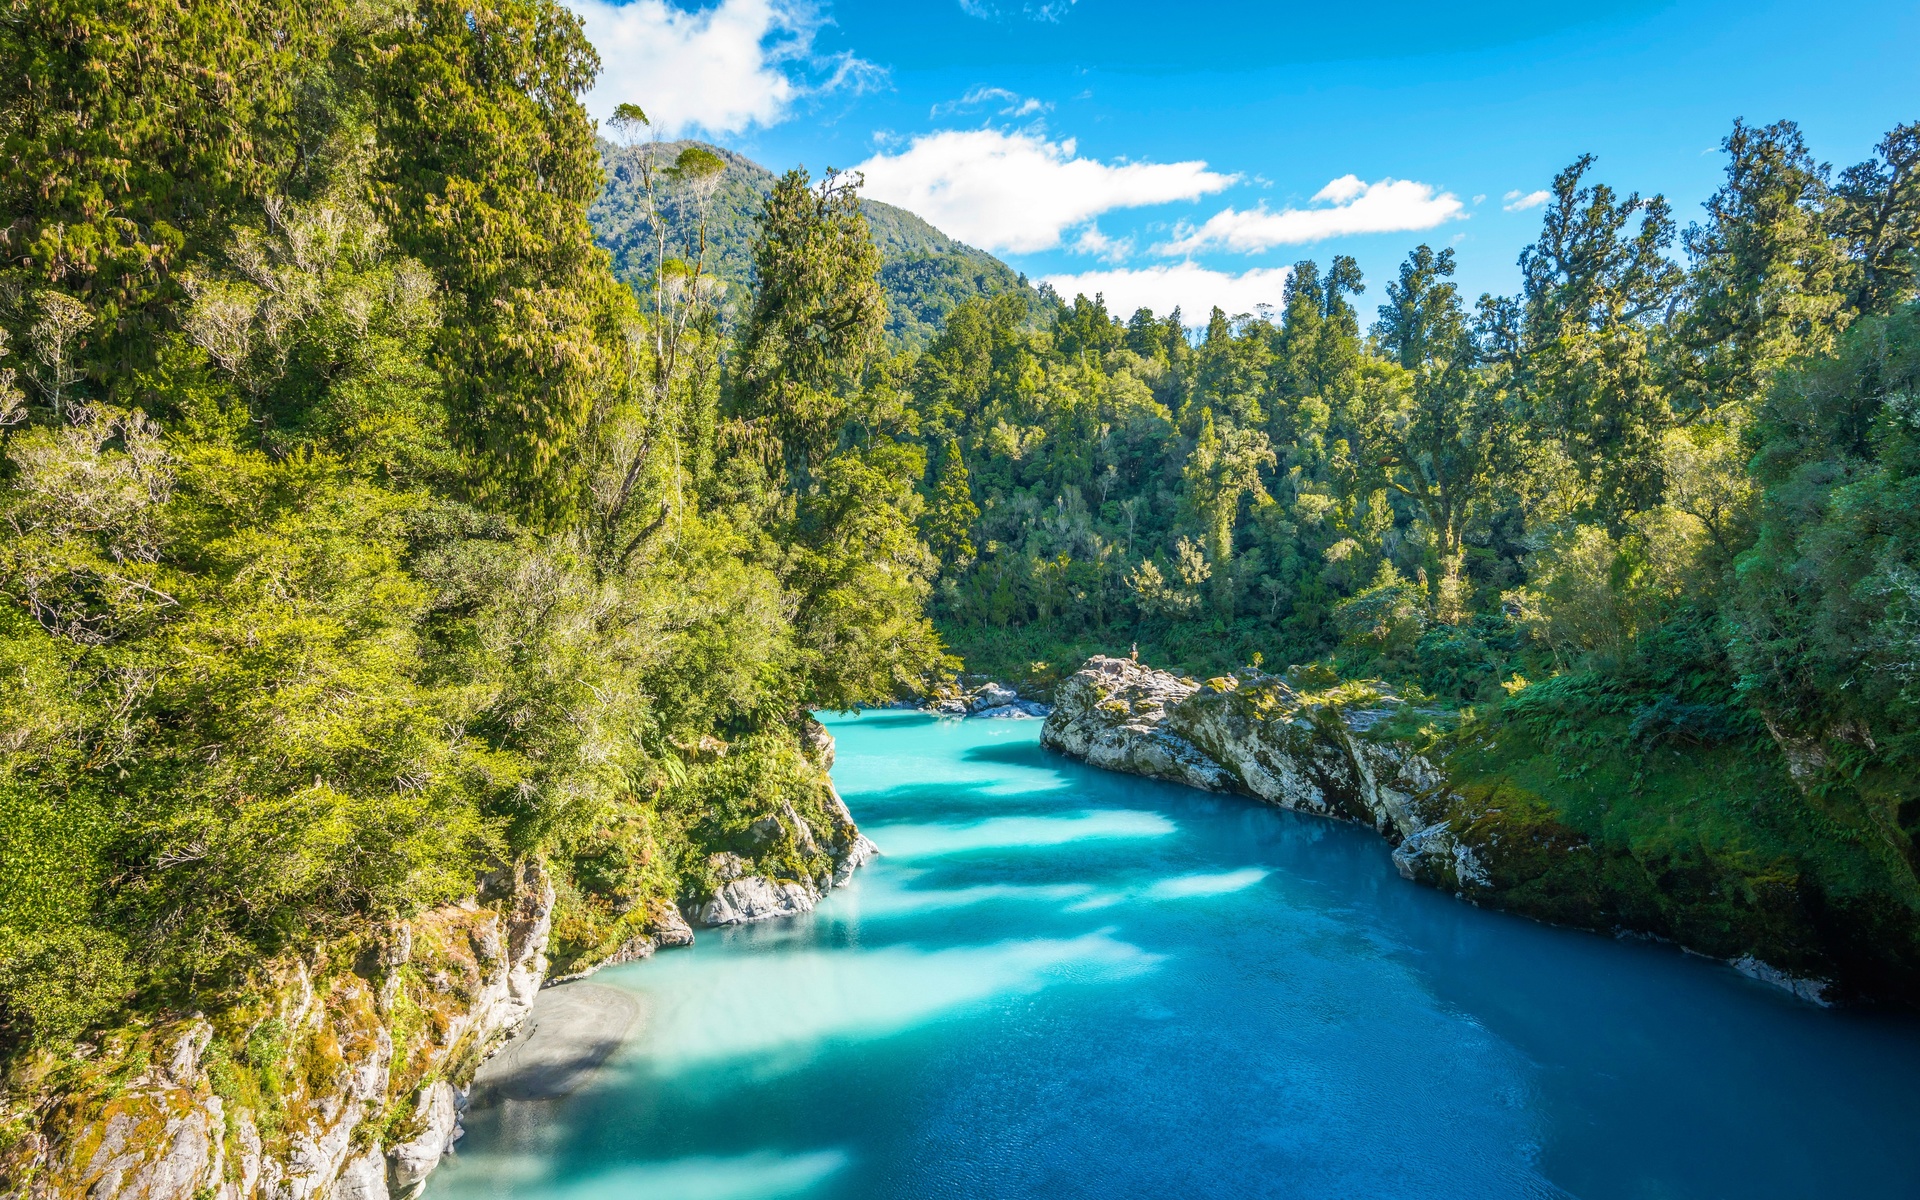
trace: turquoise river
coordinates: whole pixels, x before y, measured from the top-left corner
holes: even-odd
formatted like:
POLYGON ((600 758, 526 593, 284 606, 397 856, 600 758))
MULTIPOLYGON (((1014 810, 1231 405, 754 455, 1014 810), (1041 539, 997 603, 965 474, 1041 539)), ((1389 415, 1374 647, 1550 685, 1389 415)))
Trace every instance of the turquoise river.
POLYGON ((553 1101, 476 1103, 456 1155, 427 1185, 442 1200, 673 1200, 1067 1198, 1738 1198, 1920 1197, 1920 1025, 1907 1018, 1821 1010, 1715 963, 1661 945, 1612 940, 1477 909, 1397 877, 1385 843, 1368 830, 1187 789, 1096 771, 1039 749, 1037 721, 936 720, 916 713, 878 712, 828 722, 840 742, 835 778, 857 818, 886 854, 807 918, 700 934, 697 945, 594 977, 638 996, 642 1016, 628 1042, 582 1091, 553 1101))

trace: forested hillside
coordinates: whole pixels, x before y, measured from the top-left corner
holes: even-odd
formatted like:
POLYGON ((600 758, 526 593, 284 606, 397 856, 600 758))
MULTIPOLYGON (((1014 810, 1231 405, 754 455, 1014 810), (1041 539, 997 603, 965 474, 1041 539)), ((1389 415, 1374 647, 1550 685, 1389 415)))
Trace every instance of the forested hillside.
MULTIPOLYGON (((703 223, 706 230, 706 270, 725 283, 733 307, 743 307, 752 285, 751 251, 763 203, 777 182, 773 172, 725 148, 687 141, 650 142, 626 138, 600 144, 608 184, 589 210, 596 239, 612 256, 615 276, 645 291, 654 275, 663 235, 671 246, 690 250, 703 223), (672 173, 671 167, 689 148, 711 156, 718 166, 712 179, 699 179, 672 173), (653 184, 658 225, 649 215, 647 195, 649 162, 660 167, 653 184)), ((871 199, 862 199, 859 206, 881 256, 880 279, 887 301, 886 329, 890 346, 902 350, 924 348, 959 302, 1017 292, 1037 306, 1038 296, 1017 273, 991 255, 951 239, 912 213, 871 199)))
MULTIPOLYGON (((754 200, 753 279, 724 397, 712 289, 668 262, 644 310, 594 245, 585 210, 602 189, 601 149, 577 99, 598 66, 573 14, 547 0, 124 4, 73 1, 20 9, 0 25, 0 210, 7 214, 0 285, 0 794, 0 1050, 60 1054, 89 1031, 196 1010, 214 1014, 229 1084, 267 1121, 290 1047, 219 1014, 261 999, 276 963, 346 964, 379 929, 474 892, 511 863, 546 862, 559 892, 552 953, 564 965, 608 952, 665 906, 712 890, 710 851, 738 850, 766 875, 813 882, 834 865, 805 827, 834 828, 825 771, 802 749, 810 709, 891 699, 941 665, 939 644, 921 612, 932 565, 915 533, 920 448, 894 436, 908 417, 877 358, 885 317, 879 258, 851 190, 791 172, 754 200)), ((26 1133, 9 1112, 0 1151, 26 1133)))
MULTIPOLYGON (((1363 674, 1464 713, 1451 738, 1453 768, 1521 838, 1590 838, 1625 864, 1591 902, 1623 923, 1701 944, 1763 943, 1803 962, 1841 957, 1892 992, 1920 979, 1920 647, 1914 392, 1920 381, 1920 312, 1914 305, 1920 200, 1920 126, 1895 129, 1870 161, 1833 174, 1784 123, 1736 126, 1725 142, 1726 182, 1685 229, 1662 197, 1616 190, 1585 157, 1557 177, 1538 241, 1521 256, 1522 293, 1467 301, 1453 285, 1454 251, 1419 247, 1374 295, 1350 259, 1297 264, 1278 319, 1214 314, 1196 345, 1170 317, 1109 314, 1096 296, 1059 309, 1044 332, 1024 332, 1018 307, 987 300, 962 305, 916 367, 912 391, 931 467, 923 529, 942 562, 934 612, 974 668, 1049 684, 1091 652, 1126 653, 1208 674, 1264 663, 1312 686, 1363 674)), ((1592 886, 1542 854, 1541 911, 1592 886)))
POLYGON ((645 113, 629 104, 601 139, 576 100, 598 67, 573 15, 549 1, 126 5, 69 0, 2 23, 0 354, 0 1040, 8 1053, 62 1053, 93 1029, 240 1001, 262 969, 473 894, 483 875, 532 861, 554 870, 556 957, 588 962, 669 905, 712 892, 712 851, 741 851, 779 879, 818 879, 827 853, 771 816, 823 815, 831 793, 805 746, 811 708, 849 708, 916 692, 959 664, 1044 688, 1096 649, 1212 672, 1265 663, 1308 683, 1375 675, 1446 715, 1432 731, 1458 780, 1545 847, 1569 829, 1632 864, 1601 904, 1633 927, 1677 930, 1675 911, 1737 944, 1810 936, 1896 990, 1920 970, 1916 506, 1920 127, 1891 132, 1872 160, 1834 174, 1787 124, 1734 127, 1723 188, 1685 229, 1661 197, 1615 191, 1584 157, 1559 176, 1517 297, 1460 297, 1451 250, 1416 249, 1366 318, 1354 262, 1298 263, 1278 319, 1216 313, 1196 340, 1173 314, 1110 315, 1096 296, 1047 311, 1003 266, 831 177, 770 176, 724 150, 646 140, 645 113))

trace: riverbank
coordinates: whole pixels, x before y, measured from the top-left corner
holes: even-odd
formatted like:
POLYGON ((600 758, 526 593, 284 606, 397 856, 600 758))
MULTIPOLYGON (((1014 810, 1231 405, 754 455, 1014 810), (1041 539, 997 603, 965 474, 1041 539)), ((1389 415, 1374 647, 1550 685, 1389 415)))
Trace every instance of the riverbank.
MULTIPOLYGON (((1736 763, 1717 780, 1683 776, 1725 755, 1710 748, 1689 758, 1668 753, 1634 778, 1635 797, 1668 786, 1683 807, 1662 839, 1632 836, 1624 817, 1637 814, 1619 793, 1589 804, 1575 768, 1532 742, 1520 722, 1476 722, 1458 710, 1408 702, 1378 683, 1352 682, 1307 689, 1252 669, 1200 682, 1122 659, 1095 656, 1059 688, 1041 743, 1100 767, 1255 797, 1286 808, 1366 824, 1389 840, 1400 874, 1471 902, 1596 931, 1657 937, 1718 959, 1807 1000, 1911 1004, 1907 937, 1888 937, 1875 948, 1873 933, 1901 920, 1896 902, 1836 894, 1810 865, 1781 848, 1767 858, 1726 845, 1689 843, 1687 825, 1708 829, 1702 806, 1767 764, 1736 763), (1876 904, 1889 923, 1874 924, 1876 904)), ((1802 805, 1781 765, 1772 794, 1782 806, 1802 805)), ((1594 746, 1588 758, 1606 767, 1606 751, 1594 746)))
MULTIPOLYGON (((47 1051, 23 1056, 0 1086, 0 1199, 21 1200, 395 1200, 416 1195, 457 1140, 469 1089, 480 1076, 497 1098, 521 1100, 558 1097, 580 1086, 627 1035, 640 1013, 626 993, 571 981, 695 941, 695 926, 716 928, 806 913, 878 854, 832 786, 833 739, 815 722, 804 728, 806 757, 793 756, 794 775, 761 797, 772 811, 750 810, 710 837, 717 844, 677 905, 661 895, 615 907, 531 857, 488 875, 468 900, 262 964, 242 993, 197 1012, 140 1022, 104 1033, 69 1057, 47 1051)), ((658 850, 643 842, 636 854, 614 842, 626 868, 658 850)))
POLYGON ((645 1022, 585 1088, 568 1097, 469 1110, 459 1152, 431 1182, 433 1200, 566 1200, 617 1195, 718 1200, 917 1200, 940 1196, 1030 1200, 1173 1196, 1189 1200, 1417 1195, 1435 1200, 1537 1200, 1541 1197, 1785 1200, 1902 1194, 1912 1175, 1902 1124, 1920 1101, 1920 1037, 1912 1021, 1817 1009, 1672 947, 1589 936, 1474 907, 1401 881, 1372 829, 1089 766, 1039 747, 1040 721, 953 720, 900 710, 827 719, 840 744, 835 781, 864 830, 888 852, 808 915, 700 933, 696 945, 594 977, 645 1005, 645 1022))

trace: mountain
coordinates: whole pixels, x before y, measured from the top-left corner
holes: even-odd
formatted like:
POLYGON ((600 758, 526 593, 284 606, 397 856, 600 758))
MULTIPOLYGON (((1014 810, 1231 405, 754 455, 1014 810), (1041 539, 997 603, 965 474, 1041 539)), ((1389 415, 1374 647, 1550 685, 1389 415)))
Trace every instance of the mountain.
MULTIPOLYGON (((1030 288, 1024 276, 986 252, 953 239, 906 210, 874 200, 861 201, 883 261, 881 281, 889 300, 887 337, 896 349, 919 348, 931 340, 949 311, 965 299, 1030 288)), ((700 142, 665 142, 656 149, 663 162, 671 162, 686 146, 699 145, 720 157, 727 166, 708 210, 708 268, 729 284, 730 300, 742 301, 751 283, 751 248, 762 204, 776 180, 775 173, 735 152, 700 142)), ((603 142, 600 146, 608 184, 588 212, 597 242, 612 254, 615 276, 637 287, 652 275, 656 250, 645 219, 639 181, 626 149, 603 142)), ((672 244, 688 244, 698 218, 692 201, 682 188, 667 185, 661 204, 672 244)))

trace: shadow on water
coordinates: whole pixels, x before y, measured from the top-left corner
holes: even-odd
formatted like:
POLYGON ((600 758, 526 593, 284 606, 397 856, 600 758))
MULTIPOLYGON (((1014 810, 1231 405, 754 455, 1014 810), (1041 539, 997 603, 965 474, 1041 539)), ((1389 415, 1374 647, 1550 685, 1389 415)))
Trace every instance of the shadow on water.
POLYGON ((964 751, 961 756, 964 762, 1058 770, 1076 763, 1057 752, 1042 748, 1037 742, 1019 741, 974 746, 964 751))
POLYGON ((460 1164, 434 1183, 444 1200, 583 1200, 641 1195, 669 1200, 804 1196, 819 1200, 1184 1197, 1654 1198, 1920 1196, 1909 1131, 1920 1114, 1920 1027, 1911 1021, 1818 1011, 1704 959, 1477 909, 1397 876, 1386 843, 1370 829, 1153 781, 1102 773, 1039 749, 1035 722, 1014 730, 899 711, 836 722, 843 793, 886 854, 809 917, 702 935, 695 947, 601 975, 597 981, 641 992, 656 1019, 585 1091, 566 1100, 473 1113, 460 1164))
POLYGON ((917 710, 863 710, 854 717, 831 713, 820 713, 815 716, 830 727, 850 725, 856 722, 863 728, 890 730, 914 727, 922 727, 941 719, 917 710))

